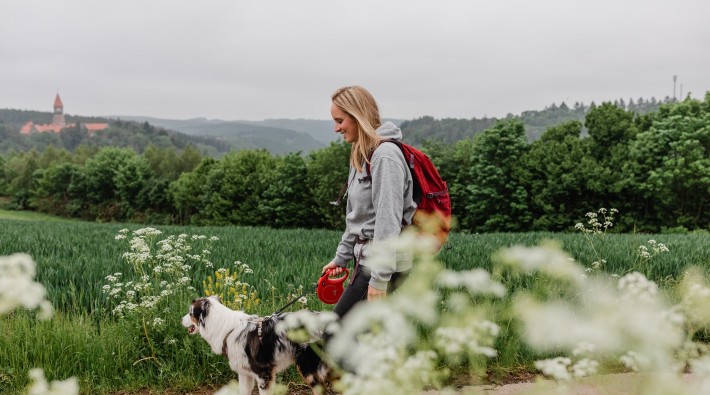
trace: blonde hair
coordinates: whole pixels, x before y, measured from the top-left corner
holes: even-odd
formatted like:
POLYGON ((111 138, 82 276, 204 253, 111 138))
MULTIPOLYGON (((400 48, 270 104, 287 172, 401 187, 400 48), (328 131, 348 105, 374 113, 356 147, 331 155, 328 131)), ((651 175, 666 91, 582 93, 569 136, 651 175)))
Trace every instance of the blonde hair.
POLYGON ((381 126, 381 121, 378 106, 373 96, 366 89, 361 86, 346 86, 335 91, 332 96, 332 102, 344 112, 349 115, 356 121, 358 128, 358 139, 352 146, 350 158, 351 165, 355 167, 358 171, 362 171, 362 166, 363 162, 369 162, 371 154, 379 144, 381 139, 375 130, 381 126))

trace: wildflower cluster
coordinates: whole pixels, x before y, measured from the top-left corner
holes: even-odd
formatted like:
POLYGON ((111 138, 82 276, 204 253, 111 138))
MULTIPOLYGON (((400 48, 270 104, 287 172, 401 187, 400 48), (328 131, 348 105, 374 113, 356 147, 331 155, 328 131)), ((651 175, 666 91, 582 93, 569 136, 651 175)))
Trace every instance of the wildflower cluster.
POLYGON ((464 360, 482 368, 487 358, 497 356, 493 346, 500 329, 490 318, 492 314, 486 304, 477 304, 472 301, 505 296, 506 291, 502 284, 492 280, 489 273, 480 269, 457 273, 443 268, 432 256, 436 241, 406 231, 397 239, 387 243, 373 244, 368 259, 374 265, 387 259, 393 249, 399 252, 408 252, 413 255, 415 272, 398 290, 383 301, 357 305, 344 318, 340 329, 329 343, 328 355, 345 370, 338 388, 349 394, 381 393, 396 394, 418 393, 425 387, 441 387, 448 370, 439 368, 440 361, 446 361, 448 367, 464 360))
MULTIPOLYGON (((691 271, 683 281, 680 303, 673 305, 659 291, 657 285, 638 272, 628 273, 617 280, 610 276, 601 275, 579 279, 577 275, 567 283, 577 284, 577 298, 540 300, 523 291, 514 297, 514 309, 516 316, 523 324, 525 341, 538 351, 571 350, 572 357, 562 356, 537 362, 536 367, 545 375, 562 382, 567 382, 596 372, 600 362, 594 358, 616 359, 630 370, 652 374, 643 377, 639 390, 645 394, 694 394, 710 377, 710 351, 706 344, 694 341, 696 329, 710 324, 710 315, 706 307, 710 301, 710 290, 698 272, 691 271), (689 382, 678 373, 689 371, 696 375, 696 380, 689 382)), ((550 248, 550 246, 532 247, 529 254, 514 254, 521 267, 535 267, 537 263, 529 261, 532 256, 541 255, 533 250, 550 248)))
POLYGON ((606 265, 607 261, 601 256, 595 243, 596 239, 605 235, 607 231, 613 227, 614 216, 618 214, 618 210, 614 208, 608 210, 605 208, 601 208, 594 212, 589 212, 585 215, 588 219, 586 225, 580 222, 575 225, 575 228, 584 234, 592 249, 596 258, 586 270, 589 273, 600 270, 606 265), (600 222, 600 216, 603 221, 600 222))
MULTIPOLYGON (((159 316, 169 312, 170 301, 174 296, 195 290, 191 283, 190 273, 195 265, 213 267, 208 258, 210 251, 204 247, 199 254, 191 254, 192 248, 189 242, 204 241, 206 236, 171 235, 162 240, 156 241, 156 237, 163 233, 155 228, 144 228, 133 232, 133 236, 129 241, 130 251, 123 254, 123 258, 131 265, 132 272, 128 276, 132 280, 124 280, 123 272, 106 276, 106 283, 101 290, 109 297, 110 302, 115 304, 111 312, 118 317, 138 316, 155 328, 160 327, 166 320, 159 316)), ((123 228, 115 239, 124 240, 129 231, 123 228)), ((218 239, 210 237, 210 242, 218 239)))
MULTIPOLYGON (((576 223, 575 228, 584 234, 594 253, 596 259, 584 270, 588 273, 598 272, 606 266, 607 262, 599 251, 599 247, 597 243, 601 237, 605 235, 608 230, 613 227, 614 215, 618 214, 618 210, 613 208, 609 210, 601 208, 596 212, 590 212, 586 214, 588 220, 586 225, 582 223, 576 223), (600 223, 599 217, 603 218, 600 223)), ((669 251, 669 249, 665 244, 656 242, 657 241, 652 239, 647 242, 648 246, 644 245, 639 246, 637 252, 637 261, 634 265, 634 269, 638 270, 656 256, 669 251)))
POLYGON ((152 228, 145 228, 133 231, 129 240, 129 230, 123 228, 115 238, 120 241, 128 240, 129 251, 121 256, 131 266, 128 273, 115 273, 107 276, 103 291, 107 297, 112 314, 135 325, 144 339, 151 355, 140 360, 150 360, 160 366, 160 351, 164 351, 154 345, 159 338, 166 345, 176 344, 175 336, 170 334, 173 329, 166 324, 178 321, 186 304, 194 295, 196 290, 193 286, 193 279, 196 273, 213 272, 215 277, 209 276, 204 285, 209 285, 208 294, 216 293, 241 307, 254 307, 260 301, 248 284, 241 282, 241 276, 252 272, 249 268, 239 262, 234 272, 224 269, 213 270, 214 266, 210 259, 210 246, 219 238, 188 234, 170 235, 161 239, 162 231, 152 228))
POLYGON ((586 225, 582 223, 576 223, 575 228, 585 234, 605 234, 613 225, 614 215, 618 213, 617 209, 613 208, 609 210, 605 208, 601 208, 596 212, 589 212, 585 215, 588 219, 586 225))
POLYGON ((644 245, 639 246, 637 253, 642 263, 647 262, 653 258, 658 255, 669 251, 668 247, 662 243, 658 243, 652 239, 647 242, 649 245, 648 247, 644 245))
POLYGON ((241 281, 244 275, 253 273, 251 269, 246 265, 236 260, 235 265, 236 269, 232 271, 228 268, 221 268, 215 271, 214 278, 210 275, 203 282, 204 293, 206 297, 214 295, 218 296, 224 305, 234 310, 251 311, 257 307, 261 301, 258 297, 256 291, 247 283, 241 281))

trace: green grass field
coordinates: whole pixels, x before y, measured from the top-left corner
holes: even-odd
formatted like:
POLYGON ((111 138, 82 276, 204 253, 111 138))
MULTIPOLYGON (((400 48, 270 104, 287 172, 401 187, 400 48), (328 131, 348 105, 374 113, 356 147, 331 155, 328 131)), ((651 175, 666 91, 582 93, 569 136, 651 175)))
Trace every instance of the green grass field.
MULTIPOLYGON (((105 295, 101 291, 107 275, 118 272, 127 273, 127 266, 122 257, 128 245, 114 238, 122 228, 139 229, 137 225, 88 223, 50 219, 28 213, 0 212, 0 256, 20 252, 29 253, 38 264, 38 280, 47 288, 48 298, 58 311, 49 322, 37 322, 31 313, 18 312, 0 319, 0 393, 19 393, 27 384, 27 370, 42 366, 50 380, 74 376, 79 377, 83 393, 128 393, 149 387, 158 392, 167 388, 178 391, 211 385, 220 386, 233 377, 223 357, 213 355, 199 339, 189 338, 176 320, 166 332, 177 342, 160 346, 163 357, 161 364, 139 362, 146 351, 140 339, 128 324, 111 316, 107 311, 105 295)), ((446 267, 457 270, 477 268, 492 269, 491 256, 500 249, 515 245, 535 245, 546 239, 558 240, 569 254, 586 266, 602 257, 607 261, 603 269, 611 273, 623 274, 631 270, 640 271, 663 286, 677 278, 688 265, 710 268, 710 234, 672 235, 607 235, 593 239, 592 243, 581 234, 560 234, 544 233, 467 235, 454 233, 439 257, 446 267), (646 244, 650 238, 665 244, 671 250, 643 264, 637 257, 638 246, 646 244)), ((235 260, 247 264, 254 272, 243 279, 256 289, 263 302, 254 313, 269 314, 283 305, 299 286, 310 287, 318 278, 321 267, 331 259, 340 236, 338 231, 292 229, 286 230, 240 227, 159 227, 165 235, 184 233, 218 237, 211 251, 210 260, 218 267, 233 267, 235 260)), ((498 344, 499 356, 489 364, 489 369, 499 374, 529 367, 533 357, 516 338, 501 336, 498 344)), ((315 310, 330 310, 333 306, 323 305, 312 292, 305 307, 315 310)), ((191 280, 199 291, 207 272, 198 270, 191 280)), ((523 280, 512 281, 505 286, 512 289, 528 286, 523 280)), ((291 371, 283 377, 283 381, 299 381, 291 371)), ((189 299, 178 303, 186 308, 189 299)), ((174 312, 175 318, 185 313, 174 312)))

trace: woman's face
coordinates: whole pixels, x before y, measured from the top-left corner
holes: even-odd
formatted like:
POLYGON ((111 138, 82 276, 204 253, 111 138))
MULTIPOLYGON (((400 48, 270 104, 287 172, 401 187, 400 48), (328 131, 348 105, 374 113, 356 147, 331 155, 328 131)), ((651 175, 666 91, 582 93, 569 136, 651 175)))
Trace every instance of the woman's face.
POLYGON ((341 134, 346 142, 351 143, 355 143, 358 139, 358 125, 354 118, 340 109, 335 103, 332 103, 331 108, 331 114, 335 124, 335 132, 341 134))

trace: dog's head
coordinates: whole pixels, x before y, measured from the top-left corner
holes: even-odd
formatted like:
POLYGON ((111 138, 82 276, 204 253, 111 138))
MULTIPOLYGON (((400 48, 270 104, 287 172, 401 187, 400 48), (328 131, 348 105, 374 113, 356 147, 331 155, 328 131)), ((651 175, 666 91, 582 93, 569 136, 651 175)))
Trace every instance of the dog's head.
POLYGON ((182 325, 187 328, 189 334, 191 335, 199 333, 200 329, 206 327, 206 320, 210 310, 211 305, 215 303, 220 303, 219 298, 214 296, 204 297, 193 300, 189 307, 188 313, 182 319, 182 325))

